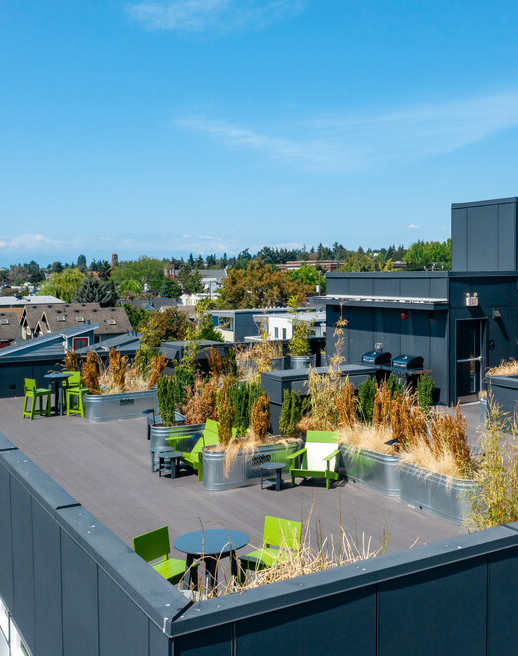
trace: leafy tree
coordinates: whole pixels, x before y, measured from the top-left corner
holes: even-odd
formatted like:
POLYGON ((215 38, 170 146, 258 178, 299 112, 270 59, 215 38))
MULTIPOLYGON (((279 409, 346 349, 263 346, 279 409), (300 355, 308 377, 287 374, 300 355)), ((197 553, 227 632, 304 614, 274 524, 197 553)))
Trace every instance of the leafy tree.
POLYGON ((121 261, 118 266, 113 268, 110 277, 116 283, 123 283, 131 280, 136 281, 142 284, 145 282, 149 283, 152 287, 159 287, 164 277, 164 261, 146 256, 141 256, 135 261, 121 261))
MULTIPOLYGON (((314 266, 303 264, 296 270, 288 271, 289 276, 292 281, 306 284, 312 286, 312 292, 314 293, 319 282, 319 272, 314 266)), ((325 277, 325 273, 320 272, 320 278, 321 292, 325 292, 325 286, 326 282, 325 277)))
POLYGON ((98 302, 103 307, 114 307, 117 300, 117 293, 113 282, 109 281, 104 281, 97 278, 88 276, 83 279, 80 285, 77 289, 74 296, 74 301, 83 303, 94 302, 98 302))
POLYGON ((84 279, 84 275, 76 268, 69 268, 60 273, 56 273, 47 283, 43 285, 37 295, 52 295, 68 303, 72 302, 76 292, 84 279))
POLYGON ((403 257, 407 270, 420 270, 436 268, 450 270, 451 268, 451 238, 444 242, 432 241, 427 242, 419 241, 412 244, 406 252, 403 257))
POLYGON ((60 273, 62 272, 64 268, 61 262, 59 261, 55 261, 51 266, 51 272, 56 273, 60 273))
POLYGON ((141 283, 137 281, 133 280, 128 280, 121 283, 118 288, 119 294, 127 293, 132 294, 138 294, 142 291, 143 287, 141 283))
POLYGON ((161 286, 159 291, 159 295, 163 298, 177 298, 181 295, 182 291, 181 287, 177 281, 165 278, 161 286))
POLYGON ((275 270, 269 265, 265 265, 256 261, 251 261, 246 269, 238 270, 234 269, 230 270, 227 277, 223 281, 220 297, 219 307, 223 309, 240 309, 270 307, 277 305, 286 305, 289 297, 296 296, 299 304, 303 304, 306 296, 311 292, 311 287, 307 284, 292 280, 287 273, 275 270))
POLYGON ((186 338, 189 324, 187 316, 174 308, 169 308, 163 312, 149 312, 143 319, 140 324, 140 331, 143 335, 143 342, 149 348, 158 348, 161 342, 166 341, 184 340, 186 338))
POLYGON ((135 307, 128 303, 125 303, 123 306, 125 310, 133 329, 138 332, 140 331, 140 326, 142 321, 145 321, 150 313, 150 311, 143 309, 145 308, 135 307))

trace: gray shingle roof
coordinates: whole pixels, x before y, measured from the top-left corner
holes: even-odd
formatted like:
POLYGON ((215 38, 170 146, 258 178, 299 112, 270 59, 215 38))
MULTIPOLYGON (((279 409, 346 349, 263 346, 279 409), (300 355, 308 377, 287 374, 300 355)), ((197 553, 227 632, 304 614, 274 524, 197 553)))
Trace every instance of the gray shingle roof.
POLYGON ((21 329, 16 312, 0 312, 0 343, 11 342, 14 340, 21 338, 21 329))

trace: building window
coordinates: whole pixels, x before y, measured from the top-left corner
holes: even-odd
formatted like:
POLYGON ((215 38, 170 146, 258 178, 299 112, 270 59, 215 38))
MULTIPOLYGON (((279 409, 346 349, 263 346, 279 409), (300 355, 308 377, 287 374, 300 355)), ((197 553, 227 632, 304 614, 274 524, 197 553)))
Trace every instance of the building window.
POLYGON ((73 338, 73 350, 75 351, 82 348, 87 347, 89 344, 89 338, 87 337, 76 337, 78 338, 73 338))
POLYGON ((286 328, 282 328, 282 339, 285 340, 286 338, 286 328))
POLYGON ((279 331, 278 327, 275 327, 274 329, 274 333, 275 339, 278 339, 279 331))

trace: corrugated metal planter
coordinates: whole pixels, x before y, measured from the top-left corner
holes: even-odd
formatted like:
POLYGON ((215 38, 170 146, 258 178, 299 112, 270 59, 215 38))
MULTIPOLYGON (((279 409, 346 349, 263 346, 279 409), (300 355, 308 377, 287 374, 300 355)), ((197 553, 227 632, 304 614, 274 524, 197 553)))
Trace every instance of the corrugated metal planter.
POLYGON ((408 505, 421 509, 430 514, 434 515, 458 525, 463 524, 469 514, 470 504, 469 500, 471 495, 476 493, 476 485, 474 481, 469 479, 448 478, 441 474, 431 473, 420 467, 409 464, 404 464, 400 471, 401 489, 400 500, 408 505))
POLYGON ((353 482, 364 488, 372 490, 388 496, 400 496, 400 474, 399 470, 400 460, 398 456, 387 454, 383 454, 367 449, 359 449, 347 444, 341 447, 342 459, 345 474, 348 480, 353 482))
POLYGON ((118 394, 98 395, 85 394, 84 398, 85 410, 85 419, 90 422, 101 422, 133 418, 141 416, 143 411, 154 407, 156 412, 158 408, 156 389, 139 392, 130 392, 118 394))
POLYGON ((225 490, 252 485, 258 482, 261 476, 260 465, 267 462, 281 462, 287 464, 286 470, 282 473, 284 478, 289 470, 288 456, 300 448, 300 442, 294 442, 289 444, 287 448, 282 444, 271 444, 257 447, 253 454, 238 454, 230 467, 228 474, 224 473, 224 450, 203 449, 203 488, 211 491, 225 490))
POLYGON ((290 355, 290 369, 307 369, 310 365, 314 367, 316 366, 316 354, 306 356, 298 356, 290 355))
MULTIPOLYGON (((244 360, 237 363, 244 373, 250 372, 255 373, 257 370, 257 360, 253 359, 251 360, 244 360)), ((285 366, 285 356, 280 358, 274 358, 270 359, 269 363, 272 371, 280 371, 284 370, 285 366)))
MULTIPOLYGON (((178 435, 185 435, 185 439, 180 440, 176 444, 177 449, 184 452, 190 452, 196 440, 202 433, 206 424, 185 425, 185 417, 179 413, 176 413, 177 424, 173 426, 153 425, 150 426, 150 448, 161 446, 170 446, 166 439, 168 437, 174 437, 178 435)), ((161 420, 158 417, 158 422, 161 420)))

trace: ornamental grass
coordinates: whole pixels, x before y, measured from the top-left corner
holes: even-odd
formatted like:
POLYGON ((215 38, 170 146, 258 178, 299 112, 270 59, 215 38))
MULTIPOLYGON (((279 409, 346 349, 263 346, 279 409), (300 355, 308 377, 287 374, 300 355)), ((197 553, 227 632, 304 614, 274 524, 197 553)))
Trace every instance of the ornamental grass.
POLYGON ((499 365, 493 367, 486 370, 486 375, 494 376, 499 375, 513 375, 518 374, 518 361, 512 358, 506 361, 502 360, 499 365))

